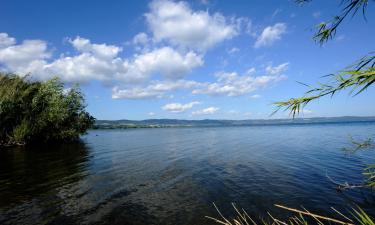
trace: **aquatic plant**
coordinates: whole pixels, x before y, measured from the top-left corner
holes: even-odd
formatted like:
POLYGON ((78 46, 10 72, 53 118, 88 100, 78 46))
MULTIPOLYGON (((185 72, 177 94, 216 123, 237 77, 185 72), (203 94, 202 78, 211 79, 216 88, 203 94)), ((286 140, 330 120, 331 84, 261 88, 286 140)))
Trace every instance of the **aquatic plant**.
POLYGON ((311 212, 304 208, 301 210, 284 206, 282 205, 275 204, 276 207, 286 210, 290 212, 294 213, 294 215, 285 220, 279 219, 273 216, 269 212, 268 215, 269 217, 265 219, 260 219, 261 222, 259 223, 254 219, 243 209, 239 209, 236 205, 232 203, 232 205, 236 213, 236 216, 232 218, 227 218, 223 215, 215 204, 214 205, 219 215, 219 218, 210 217, 209 215, 205 217, 212 220, 219 224, 228 225, 304 225, 315 224, 319 225, 330 224, 355 225, 353 224, 366 225, 375 225, 375 220, 368 215, 365 211, 358 207, 356 208, 352 208, 351 215, 347 216, 340 212, 334 208, 331 208, 336 215, 340 216, 340 219, 333 218, 320 215, 311 212), (352 216, 352 219, 348 218, 352 216))

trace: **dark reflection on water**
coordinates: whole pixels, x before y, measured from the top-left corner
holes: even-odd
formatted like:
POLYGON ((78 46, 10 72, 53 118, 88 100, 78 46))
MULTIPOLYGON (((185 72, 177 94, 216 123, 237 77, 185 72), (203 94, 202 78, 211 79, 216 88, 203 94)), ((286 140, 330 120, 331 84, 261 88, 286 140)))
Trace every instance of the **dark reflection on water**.
POLYGON ((372 196, 360 191, 338 192, 334 189, 334 185, 326 178, 326 173, 340 181, 348 181, 354 183, 363 181, 362 168, 375 157, 375 152, 371 151, 360 152, 355 155, 347 156, 339 149, 348 145, 348 134, 360 139, 375 135, 375 123, 246 127, 154 129, 92 131, 84 137, 82 143, 26 149, 8 149, 0 151, 0 224, 213 224, 203 216, 216 214, 211 202, 216 203, 227 216, 233 213, 230 203, 235 202, 253 215, 265 215, 267 210, 277 216, 286 217, 286 213, 271 206, 276 203, 281 203, 291 207, 298 207, 302 205, 312 211, 328 215, 332 206, 343 211, 351 202, 358 204, 375 216, 375 202, 372 196))

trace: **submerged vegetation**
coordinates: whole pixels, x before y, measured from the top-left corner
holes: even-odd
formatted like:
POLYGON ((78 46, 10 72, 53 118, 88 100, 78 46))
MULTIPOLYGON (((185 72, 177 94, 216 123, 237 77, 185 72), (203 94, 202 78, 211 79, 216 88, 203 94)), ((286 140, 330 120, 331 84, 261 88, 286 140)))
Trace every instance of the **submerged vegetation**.
POLYGON ((85 109, 84 97, 77 85, 67 90, 64 89, 64 85, 56 78, 50 80, 45 82, 31 81, 28 76, 22 78, 14 74, 10 74, 0 73, 0 145, 23 145, 31 143, 42 143, 60 141, 70 141, 76 139, 94 124, 94 119, 85 109))

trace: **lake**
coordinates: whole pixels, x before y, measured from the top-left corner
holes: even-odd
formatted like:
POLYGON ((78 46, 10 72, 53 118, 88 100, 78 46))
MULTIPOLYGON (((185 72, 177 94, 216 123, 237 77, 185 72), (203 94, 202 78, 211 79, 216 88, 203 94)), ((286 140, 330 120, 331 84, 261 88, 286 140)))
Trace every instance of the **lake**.
POLYGON ((267 211, 283 219, 290 214, 273 206, 279 204, 297 208, 303 206, 313 212, 330 215, 332 211, 331 206, 344 212, 352 204, 357 204, 375 216, 375 197, 366 191, 356 190, 338 191, 326 175, 339 182, 360 183, 365 179, 361 174, 367 164, 374 161, 375 151, 366 150, 351 154, 345 153, 342 148, 351 146, 349 135, 360 141, 375 136, 375 122, 358 123, 235 127, 188 128, 133 129, 123 130, 93 130, 83 137, 81 143, 54 146, 6 149, 0 151, 0 224, 211 224, 215 224, 204 216, 218 216, 212 203, 216 204, 225 215, 233 216, 232 201, 255 217, 265 216, 267 211))

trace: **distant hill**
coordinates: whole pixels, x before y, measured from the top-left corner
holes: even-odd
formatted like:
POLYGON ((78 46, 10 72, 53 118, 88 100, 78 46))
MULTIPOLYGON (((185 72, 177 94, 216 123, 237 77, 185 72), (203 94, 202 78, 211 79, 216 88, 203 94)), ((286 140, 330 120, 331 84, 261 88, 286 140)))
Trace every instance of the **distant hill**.
POLYGON ((167 119, 158 119, 136 120, 97 120, 94 126, 94 129, 117 129, 140 128, 151 128, 174 127, 210 127, 233 126, 245 126, 268 125, 277 125, 300 124, 311 124, 334 123, 344 123, 367 122, 375 122, 375 117, 360 117, 346 116, 344 117, 325 117, 307 118, 285 119, 265 119, 243 120, 213 120, 209 119, 201 120, 189 120, 167 119))

